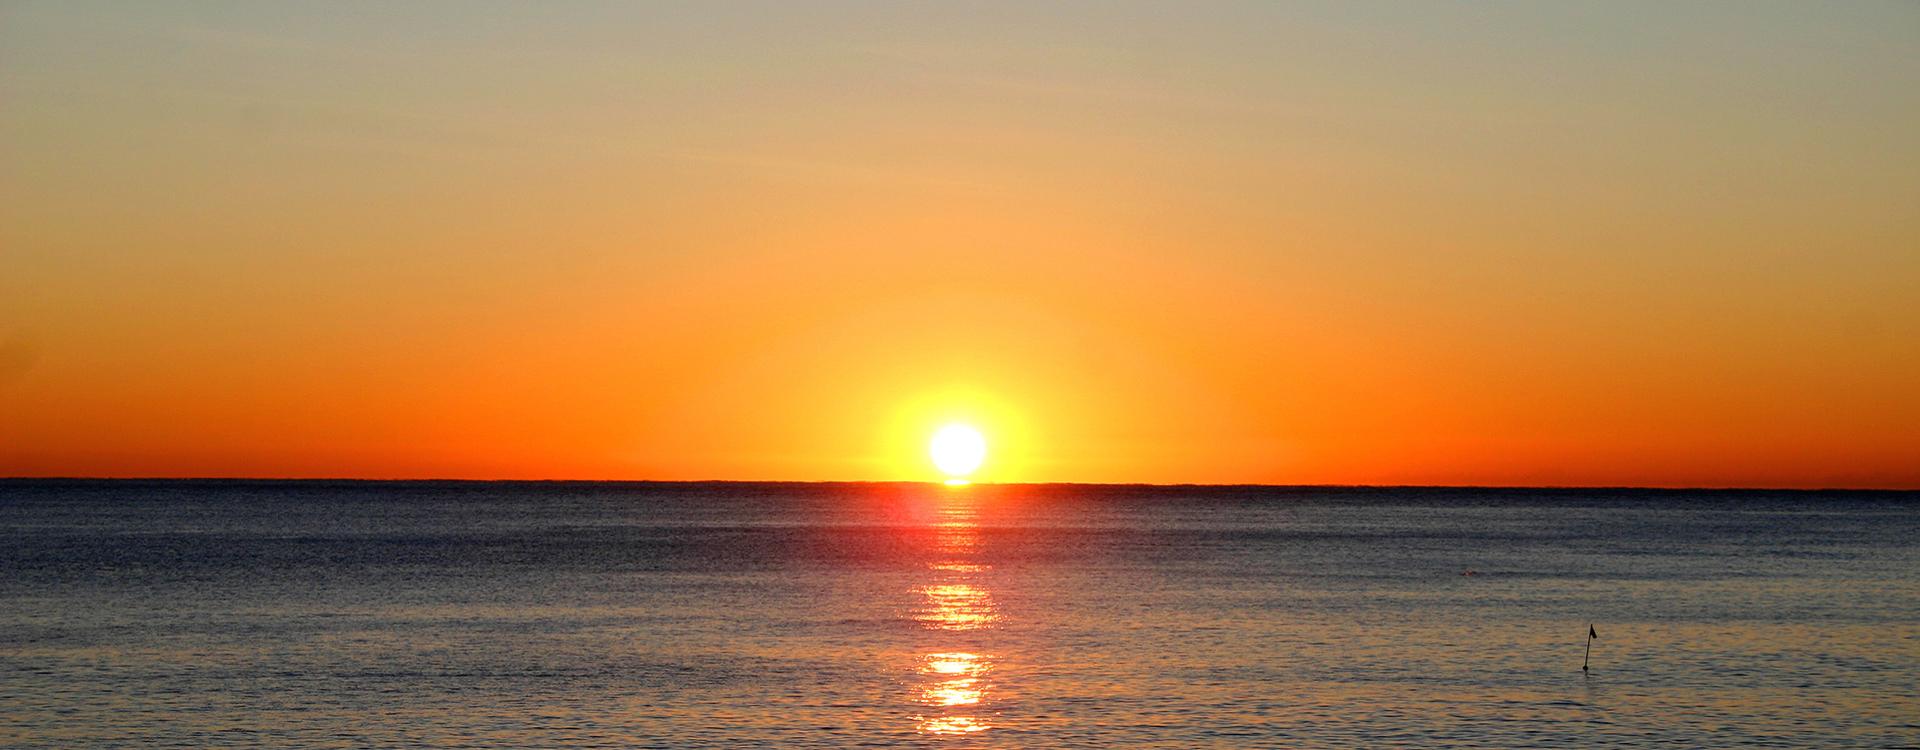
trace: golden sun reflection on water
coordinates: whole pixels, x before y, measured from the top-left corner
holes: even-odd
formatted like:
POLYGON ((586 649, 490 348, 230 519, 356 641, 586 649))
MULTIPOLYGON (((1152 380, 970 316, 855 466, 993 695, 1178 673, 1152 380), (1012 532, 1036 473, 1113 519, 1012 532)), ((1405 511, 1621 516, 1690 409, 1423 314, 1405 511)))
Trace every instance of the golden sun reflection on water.
POLYGON ((915 618, 925 625, 944 630, 974 630, 990 626, 997 618, 990 596, 985 590, 970 584, 957 583, 924 586, 921 590, 928 604, 915 618))
POLYGON ((920 727, 921 731, 930 734, 967 734, 988 730, 991 726, 983 720, 972 717, 956 717, 935 717, 927 719, 921 722, 920 727))
MULTIPOLYGON (((933 559, 926 563, 932 579, 914 589, 921 596, 912 618, 930 632, 975 633, 996 627, 1000 616, 991 594, 978 579, 991 567, 972 559, 978 545, 977 513, 971 503, 960 502, 942 506, 939 521, 934 524, 933 559)), ((993 667, 988 655, 975 651, 954 649, 925 653, 921 658, 913 700, 932 712, 917 717, 917 731, 931 735, 965 735, 992 729, 988 707, 991 684, 986 677, 993 667)))
POLYGON ((987 667, 981 654, 961 652, 929 654, 922 672, 936 676, 937 680, 926 685, 922 690, 921 699, 923 703, 944 707, 977 705, 985 697, 982 676, 987 667))

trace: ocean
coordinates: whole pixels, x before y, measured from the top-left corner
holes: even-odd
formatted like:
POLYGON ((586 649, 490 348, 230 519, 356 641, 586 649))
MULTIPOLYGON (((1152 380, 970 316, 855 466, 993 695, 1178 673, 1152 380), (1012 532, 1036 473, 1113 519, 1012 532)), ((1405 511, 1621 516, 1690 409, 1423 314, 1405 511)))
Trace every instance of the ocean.
POLYGON ((856 484, 149 481, 0 480, 0 747, 568 748, 837 747, 1148 748, 1913 747, 1920 735, 1920 493, 1832 492, 856 484))

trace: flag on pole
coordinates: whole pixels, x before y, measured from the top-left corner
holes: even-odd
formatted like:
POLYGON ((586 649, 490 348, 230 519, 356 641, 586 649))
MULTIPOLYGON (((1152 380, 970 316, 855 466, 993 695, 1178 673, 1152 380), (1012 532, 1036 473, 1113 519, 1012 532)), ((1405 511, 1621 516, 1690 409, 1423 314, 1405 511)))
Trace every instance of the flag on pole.
POLYGON ((1589 671, 1589 665, 1592 641, 1598 638, 1594 625, 1590 622, 1589 627, 1589 638, 1585 645, 1583 656, 1583 661, 1581 669, 1584 675, 1589 671))

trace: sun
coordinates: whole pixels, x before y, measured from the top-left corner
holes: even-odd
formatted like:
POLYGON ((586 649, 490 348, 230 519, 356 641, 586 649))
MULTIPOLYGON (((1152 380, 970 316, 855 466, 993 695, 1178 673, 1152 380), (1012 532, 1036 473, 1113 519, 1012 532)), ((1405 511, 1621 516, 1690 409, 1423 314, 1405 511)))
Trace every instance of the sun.
POLYGON ((929 454, 935 466, 949 477, 949 483, 961 483, 978 470, 986 458, 987 444, 985 437, 970 425, 956 423, 943 426, 933 434, 929 444, 929 454))

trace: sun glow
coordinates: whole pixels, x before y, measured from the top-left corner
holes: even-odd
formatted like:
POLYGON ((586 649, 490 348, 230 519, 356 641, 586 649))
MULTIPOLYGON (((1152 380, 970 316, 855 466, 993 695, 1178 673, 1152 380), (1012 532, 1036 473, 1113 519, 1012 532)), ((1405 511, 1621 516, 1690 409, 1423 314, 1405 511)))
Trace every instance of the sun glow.
POLYGON ((967 424, 948 424, 934 433, 929 445, 929 454, 935 466, 948 477, 948 484, 964 484, 969 476, 976 472, 984 462, 987 451, 986 439, 978 430, 967 424))

